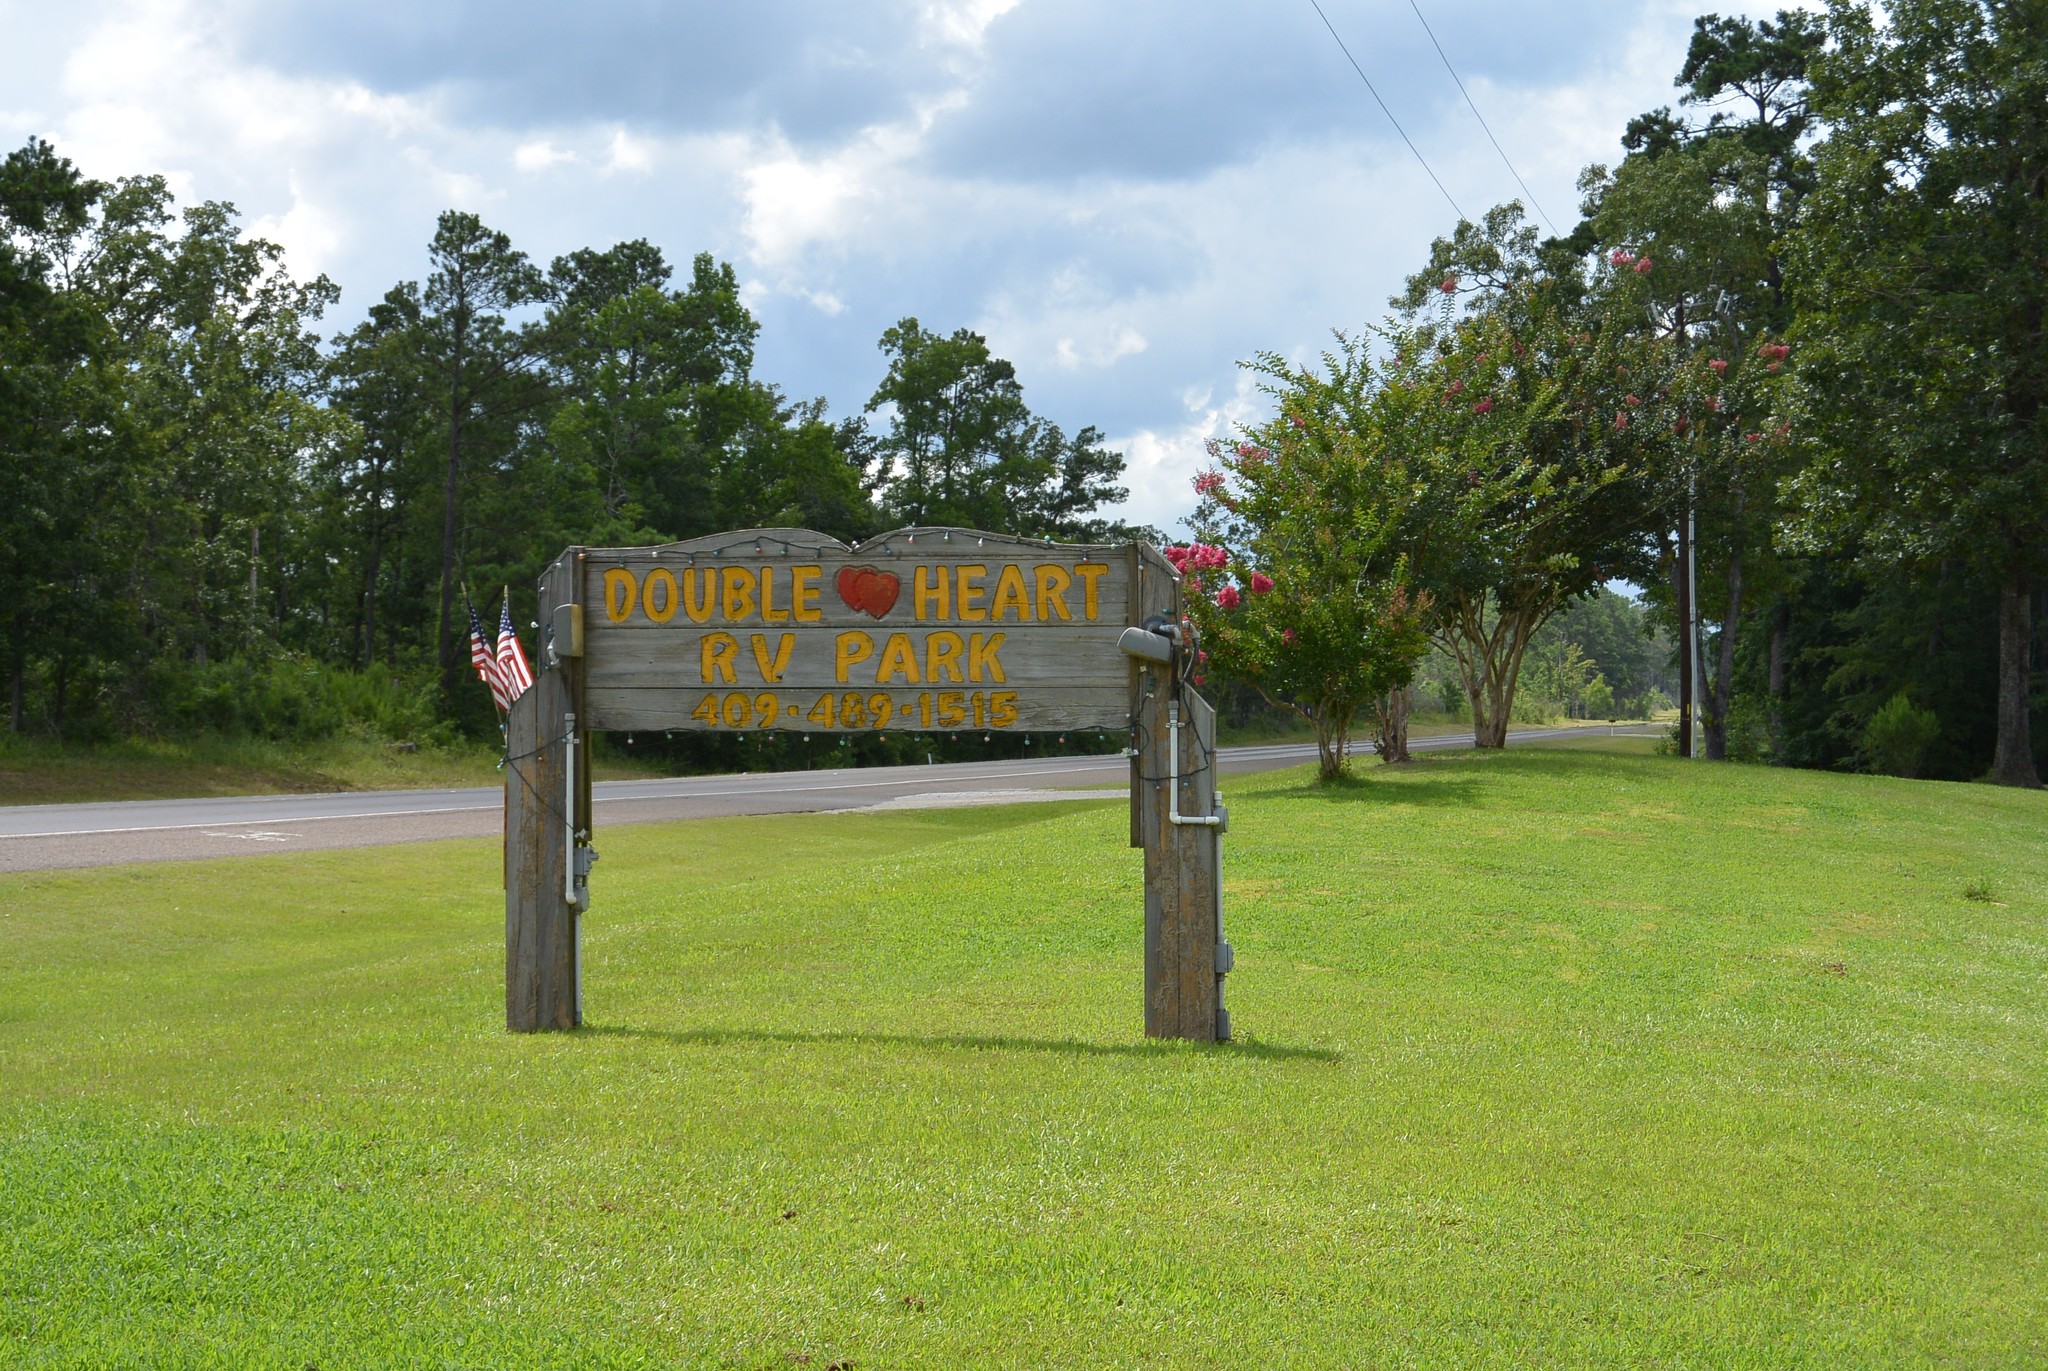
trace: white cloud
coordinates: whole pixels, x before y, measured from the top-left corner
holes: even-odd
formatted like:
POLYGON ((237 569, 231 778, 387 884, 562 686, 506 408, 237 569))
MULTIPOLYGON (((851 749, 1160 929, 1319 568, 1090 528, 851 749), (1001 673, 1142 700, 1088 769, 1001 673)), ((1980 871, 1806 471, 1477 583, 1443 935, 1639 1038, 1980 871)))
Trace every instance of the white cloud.
POLYGON ((607 153, 605 171, 612 173, 646 173, 654 167, 657 144, 650 139, 639 137, 622 128, 614 131, 607 153))
POLYGON ((1122 358, 1144 352, 1149 345, 1145 336, 1133 328, 1126 326, 1115 331, 1113 336, 1078 346, 1072 337, 1061 337, 1055 347, 1055 361, 1063 370, 1074 371, 1084 368, 1097 369, 1107 368, 1122 358))
POLYGON ((540 173, 558 165, 575 162, 578 158, 576 153, 558 148, 545 138, 520 144, 513 152, 513 160, 516 170, 526 174, 540 173))
MULTIPOLYGON (((935 151, 960 116, 996 109, 987 76, 1013 57, 1020 25, 1047 25, 1047 6, 1007 0, 929 0, 905 52, 870 53, 888 89, 915 92, 853 116, 737 100, 723 125, 687 129, 557 104, 527 116, 470 117, 450 84, 380 79, 372 44, 359 65, 287 70, 250 61, 237 35, 247 11, 193 0, 79 0, 52 19, 16 0, 0 0, 0 88, 8 92, 0 128, 47 135, 94 176, 168 172, 181 199, 228 198, 287 250, 295 274, 326 270, 344 285, 343 323, 397 280, 420 274, 435 213, 453 207, 479 211, 537 258, 641 236, 658 242, 679 267, 702 249, 747 268, 743 297, 763 318, 758 371, 795 395, 825 394, 844 413, 860 406, 879 375, 874 338, 907 313, 940 330, 972 325, 1018 365, 1031 406, 1071 431, 1091 422, 1125 437, 1133 516, 1171 529, 1193 503, 1188 481, 1204 462, 1203 443, 1263 414, 1263 399, 1236 363, 1262 349, 1311 360, 1334 326, 1357 328, 1384 315, 1387 297, 1450 223, 1437 192, 1357 88, 1338 91, 1347 122, 1318 116, 1193 162, 1076 172, 1054 157, 1051 174, 1004 176, 983 144, 948 162, 935 151)), ((1561 230, 1576 218, 1575 177, 1584 161, 1613 159, 1627 117, 1668 100, 1697 0, 1578 0, 1581 21, 1615 37, 1541 66, 1517 53, 1453 52, 1474 98, 1561 230)), ((1468 211, 1520 194, 1439 68, 1440 106, 1402 106, 1412 135, 1468 211)), ((1166 77, 1134 66, 1130 86, 1090 86, 1034 64, 1026 74, 1093 128, 1134 127, 1157 114, 1144 95, 1166 77)), ((1294 84, 1352 81, 1328 51, 1310 46, 1259 99, 1285 103, 1294 84)), ((1165 19, 1160 34, 1208 33, 1212 48, 1232 30, 1165 19)), ((1011 123, 983 136, 1032 145, 1034 128, 1011 123)), ((1359 24, 1385 26, 1408 12, 1397 3, 1359 24)), ((1050 52, 1069 35, 1054 6, 1050 52)), ((763 75, 759 90, 796 95, 763 75)), ((1286 44, 1277 20, 1261 41, 1286 44)))

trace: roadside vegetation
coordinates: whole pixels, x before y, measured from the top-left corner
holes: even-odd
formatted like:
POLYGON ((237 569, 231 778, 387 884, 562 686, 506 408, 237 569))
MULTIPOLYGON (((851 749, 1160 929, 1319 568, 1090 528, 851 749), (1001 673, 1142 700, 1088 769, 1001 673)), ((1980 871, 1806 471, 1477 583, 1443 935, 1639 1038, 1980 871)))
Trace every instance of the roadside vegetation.
POLYGON ((2024 1367, 2048 1353, 2048 1010, 2048 854, 2038 793, 1672 761, 1589 737, 1578 746, 1434 756, 1320 787, 1307 769, 1233 780, 1225 872, 1237 1043, 1207 1049, 1140 1036, 1140 864, 1115 803, 714 821, 611 829, 587 942, 586 1032, 505 1035, 496 841, 0 877, 0 1362, 30 1368, 124 1365, 1052 1366, 1364 1364, 2024 1367))

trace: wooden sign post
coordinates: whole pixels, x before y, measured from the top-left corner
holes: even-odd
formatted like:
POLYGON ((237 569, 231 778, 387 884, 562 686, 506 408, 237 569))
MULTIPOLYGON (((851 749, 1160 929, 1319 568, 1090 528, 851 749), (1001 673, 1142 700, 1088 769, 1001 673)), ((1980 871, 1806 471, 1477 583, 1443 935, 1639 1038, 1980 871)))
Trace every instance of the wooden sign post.
POLYGON ((652 548, 569 548, 541 578, 542 669, 510 711, 506 775, 507 1025, 517 1031, 572 1027, 582 1022, 579 917, 588 908, 591 828, 588 739, 592 730, 1009 732, 1114 729, 1131 738, 1131 842, 1146 849, 1145 1027, 1148 1035, 1210 1041, 1229 1036, 1220 987, 1231 961, 1221 930, 1219 838, 1225 824, 1216 790, 1213 713, 1185 679, 1195 657, 1179 612, 1179 576, 1150 546, 1062 545, 952 528, 907 528, 852 547, 804 529, 750 530, 652 548))

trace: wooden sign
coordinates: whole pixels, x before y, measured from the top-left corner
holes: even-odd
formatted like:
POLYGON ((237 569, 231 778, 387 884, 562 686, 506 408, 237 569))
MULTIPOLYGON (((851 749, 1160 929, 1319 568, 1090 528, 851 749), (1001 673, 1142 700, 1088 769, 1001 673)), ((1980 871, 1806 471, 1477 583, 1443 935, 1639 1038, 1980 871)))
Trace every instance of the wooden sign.
POLYGON ((1233 958, 1222 931, 1220 841, 1227 819, 1218 795, 1213 712, 1190 685, 1195 649, 1180 629, 1179 576, 1152 547, 1060 545, 959 529, 912 527, 851 547, 811 531, 764 528, 645 549, 568 548, 546 571, 538 588, 546 629, 538 676, 508 713, 506 778, 507 1026, 520 1032, 582 1024, 581 916, 589 908, 593 818, 587 746, 593 730, 1007 731, 1111 730, 1130 738, 1131 844, 1145 849, 1144 1026, 1147 1035, 1210 1041, 1230 1036, 1222 985, 1233 958))
POLYGON ((1058 545, 951 529, 904 530, 852 547, 807 531, 770 528, 642 549, 591 549, 582 553, 585 711, 590 728, 611 730, 1006 731, 1128 727, 1130 666, 1115 645, 1129 618, 1138 561, 1130 547, 1058 545))

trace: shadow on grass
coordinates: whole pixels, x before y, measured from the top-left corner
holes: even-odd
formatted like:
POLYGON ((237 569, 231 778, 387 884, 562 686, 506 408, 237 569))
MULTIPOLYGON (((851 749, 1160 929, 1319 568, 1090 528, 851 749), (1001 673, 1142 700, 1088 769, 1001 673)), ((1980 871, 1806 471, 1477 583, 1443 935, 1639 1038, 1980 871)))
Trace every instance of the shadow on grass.
POLYGON ((578 1033, 593 1036, 649 1039, 685 1046, 721 1046, 739 1044, 782 1044, 832 1046, 881 1046, 926 1049, 1031 1052, 1073 1056, 1152 1057, 1182 1054, 1192 1050, 1257 1060, 1339 1062, 1343 1054, 1333 1049, 1298 1047, 1249 1040, 1197 1045, 1152 1039, 1127 1043, 1103 1043, 1072 1039, 1050 1039, 1000 1035, 922 1035, 849 1031, 804 1032, 800 1031, 717 1028, 671 1030, 619 1025, 585 1025, 578 1033))
POLYGON ((1344 775, 1327 782, 1313 782, 1267 793, 1271 799, 1333 802, 1378 802, 1382 803, 1451 806, 1469 806, 1477 800, 1482 788, 1479 779, 1467 776, 1417 775, 1418 768, 1445 764, 1441 761, 1419 761, 1382 769, 1375 760, 1373 773, 1344 775))

